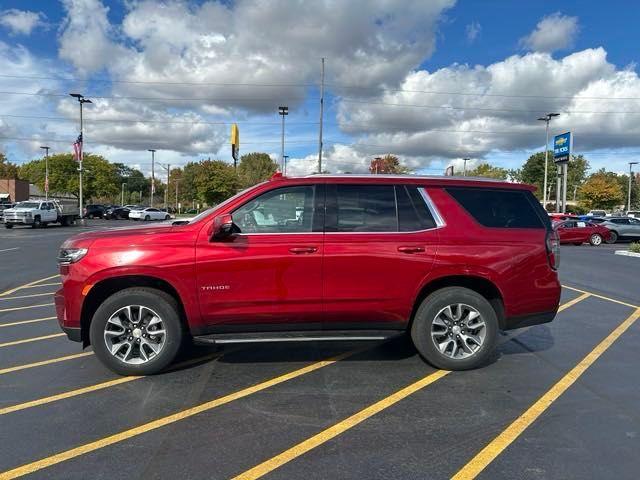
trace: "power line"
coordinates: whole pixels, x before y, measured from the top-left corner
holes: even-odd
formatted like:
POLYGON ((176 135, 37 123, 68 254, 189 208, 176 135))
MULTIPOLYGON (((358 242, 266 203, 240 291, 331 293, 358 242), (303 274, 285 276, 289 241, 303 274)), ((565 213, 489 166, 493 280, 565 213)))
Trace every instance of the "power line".
MULTIPOLYGON (((320 87, 315 83, 243 83, 205 82, 138 80, 122 80, 102 78, 81 79, 70 77, 36 76, 0 74, 0 78, 6 78, 63 81, 87 83, 101 83, 153 85, 192 86, 253 87, 279 88, 283 87, 292 88, 303 88, 320 87)), ((379 86, 367 86, 349 85, 337 83, 325 83, 326 86, 342 89, 377 91, 383 90, 393 92, 461 96, 473 96, 507 98, 567 99, 578 100, 640 100, 640 97, 615 97, 560 95, 503 94, 499 93, 447 91, 392 88, 379 86)))

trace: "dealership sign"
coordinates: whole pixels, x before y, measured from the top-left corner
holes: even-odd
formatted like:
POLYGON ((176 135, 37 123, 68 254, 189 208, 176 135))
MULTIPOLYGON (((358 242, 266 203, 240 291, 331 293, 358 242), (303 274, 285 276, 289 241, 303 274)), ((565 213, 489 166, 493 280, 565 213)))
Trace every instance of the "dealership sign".
POLYGON ((570 159, 572 147, 572 136, 570 131, 565 133, 561 134, 554 137, 554 162, 559 163, 568 162, 570 159))

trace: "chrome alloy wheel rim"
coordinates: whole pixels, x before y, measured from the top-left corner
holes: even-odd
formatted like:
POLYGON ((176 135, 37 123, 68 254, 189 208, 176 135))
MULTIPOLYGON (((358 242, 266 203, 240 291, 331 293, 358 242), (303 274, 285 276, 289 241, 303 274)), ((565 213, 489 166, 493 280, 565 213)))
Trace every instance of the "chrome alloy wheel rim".
POLYGON ((596 234, 594 234, 593 236, 592 234, 591 240, 594 245, 599 245, 602 243, 602 239, 600 235, 596 234))
POLYGON ((137 365, 146 363, 154 358, 160 353, 166 342, 166 332, 164 324, 160 316, 148 307, 136 305, 131 305, 119 309, 107 320, 104 330, 104 339, 107 349, 114 357, 127 364, 137 365))
POLYGON ((431 336, 434 344, 440 353, 450 358, 458 360, 467 358, 475 354, 483 345, 487 330, 486 325, 480 313, 474 307, 459 303, 446 306, 437 313, 431 325, 431 336))

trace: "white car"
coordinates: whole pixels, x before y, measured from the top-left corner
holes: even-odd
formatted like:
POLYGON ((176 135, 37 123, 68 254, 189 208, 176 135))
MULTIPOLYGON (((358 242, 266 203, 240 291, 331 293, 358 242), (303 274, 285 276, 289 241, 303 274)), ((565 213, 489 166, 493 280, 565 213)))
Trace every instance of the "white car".
POLYGON ((131 210, 129 213, 129 219, 149 221, 150 220, 168 220, 171 218, 169 213, 160 210, 156 208, 148 207, 138 210, 131 210))

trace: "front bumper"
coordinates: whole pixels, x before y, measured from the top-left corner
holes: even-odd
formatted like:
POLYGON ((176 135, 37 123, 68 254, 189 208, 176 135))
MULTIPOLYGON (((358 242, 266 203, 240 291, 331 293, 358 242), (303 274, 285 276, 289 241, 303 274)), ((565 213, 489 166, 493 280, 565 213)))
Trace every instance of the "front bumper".
POLYGON ((69 340, 76 342, 82 342, 81 328, 65 327, 61 327, 63 331, 67 336, 69 340))

